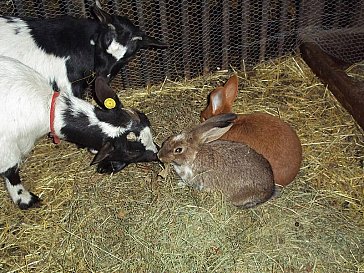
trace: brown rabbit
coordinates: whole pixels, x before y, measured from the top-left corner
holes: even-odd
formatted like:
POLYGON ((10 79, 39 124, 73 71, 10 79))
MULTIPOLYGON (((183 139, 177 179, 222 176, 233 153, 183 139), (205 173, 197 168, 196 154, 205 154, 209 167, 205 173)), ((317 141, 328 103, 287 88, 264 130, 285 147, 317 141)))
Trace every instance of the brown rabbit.
POLYGON ((185 131, 177 135, 169 137, 163 144, 158 153, 159 159, 165 163, 171 163, 177 173, 182 179, 184 184, 194 187, 199 190, 221 190, 234 205, 245 208, 249 208, 268 200, 273 196, 275 188, 272 171, 269 162, 261 155, 256 152, 247 145, 238 142, 218 140, 217 139, 227 132, 232 125, 232 122, 237 116, 231 113, 216 116, 207 120, 189 131, 185 131))
MULTIPOLYGON (((250 114, 243 114, 238 116, 230 130, 219 139, 239 142, 247 144, 256 151, 264 156, 269 162, 272 168, 275 183, 280 185, 285 186, 292 182, 299 171, 302 159, 302 149, 300 141, 295 131, 286 123, 282 120, 274 116, 264 113, 254 113, 250 114)), ((223 86, 218 87, 209 94, 209 103, 206 108, 202 111, 200 116, 202 121, 223 113, 231 113, 233 104, 238 92, 238 78, 234 74, 223 86)))

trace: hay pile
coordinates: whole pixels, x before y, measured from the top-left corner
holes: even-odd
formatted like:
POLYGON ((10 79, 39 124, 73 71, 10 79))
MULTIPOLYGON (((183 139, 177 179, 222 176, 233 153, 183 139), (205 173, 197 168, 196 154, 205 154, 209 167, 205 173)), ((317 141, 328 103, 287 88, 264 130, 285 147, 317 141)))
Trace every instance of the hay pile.
MULTIPOLYGON (((122 172, 112 175, 99 175, 89 165, 93 155, 64 142, 57 147, 44 137, 23 165, 22 174, 26 186, 44 199, 42 208, 21 212, 12 204, 4 187, 0 187, 0 272, 264 272, 364 272, 364 166, 364 151, 363 132, 311 72, 301 59, 290 57, 259 65, 249 72, 239 71, 240 92, 234 108, 239 113, 262 111, 281 117, 296 129, 303 145, 304 159, 300 173, 293 183, 284 190, 280 198, 248 210, 238 210, 225 201, 220 193, 208 194, 177 186, 177 178, 171 169, 166 178, 158 177, 161 167, 156 163, 131 165, 122 172)), ((197 123, 200 110, 204 108, 207 94, 218 85, 225 83, 230 73, 220 72, 210 77, 178 82, 167 80, 160 85, 141 90, 119 91, 125 105, 135 107, 147 113, 153 125, 157 143, 161 143, 169 135, 197 123)))

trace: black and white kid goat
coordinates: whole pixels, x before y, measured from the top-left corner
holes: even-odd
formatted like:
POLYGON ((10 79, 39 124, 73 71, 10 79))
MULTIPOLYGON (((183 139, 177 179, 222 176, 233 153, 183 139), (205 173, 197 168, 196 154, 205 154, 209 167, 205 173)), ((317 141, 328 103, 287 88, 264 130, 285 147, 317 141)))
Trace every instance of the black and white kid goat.
POLYGON ((34 69, 50 81, 55 81, 61 90, 72 90, 75 96, 82 97, 86 88, 91 81, 94 74, 107 77, 110 82, 120 70, 136 53, 139 49, 156 48, 165 48, 167 45, 147 35, 137 27, 126 17, 109 14, 101 9, 97 0, 93 10, 96 19, 75 18, 67 16, 49 19, 23 19, 15 17, 4 16, 0 17, 0 55, 11 57, 18 60, 34 69))
POLYGON ((103 168, 115 167, 118 171, 133 162, 150 161, 157 160, 156 154, 157 148, 153 141, 149 121, 143 113, 135 110, 123 108, 117 96, 108 85, 106 79, 98 76, 95 81, 96 89, 96 95, 100 101, 105 103, 105 108, 99 108, 79 98, 68 92, 54 92, 48 80, 29 67, 12 58, 0 56, 0 175, 4 177, 7 188, 13 201, 22 209, 26 209, 38 203, 40 198, 25 189, 21 183, 19 172, 19 166, 22 160, 33 148, 36 140, 50 131, 54 136, 99 152, 94 157, 92 164, 98 164, 101 171, 111 171, 103 168))

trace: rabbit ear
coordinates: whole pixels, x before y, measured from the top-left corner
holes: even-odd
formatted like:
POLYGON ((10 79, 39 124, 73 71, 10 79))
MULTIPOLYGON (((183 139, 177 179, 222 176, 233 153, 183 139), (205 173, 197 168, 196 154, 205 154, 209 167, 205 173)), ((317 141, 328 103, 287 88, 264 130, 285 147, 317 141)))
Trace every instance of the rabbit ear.
POLYGON ((224 84, 226 85, 218 87, 209 94, 207 107, 200 113, 200 120, 203 121, 211 117, 211 116, 215 116, 224 113, 231 113, 233 104, 237 96, 238 92, 238 79, 236 75, 234 75, 224 84))
POLYGON ((196 127, 190 132, 192 135, 193 139, 195 139, 201 144, 210 142, 216 140, 226 133, 230 128, 234 124, 231 122, 237 118, 237 114, 230 113, 228 114, 224 114, 215 116, 207 120, 196 127))
POLYGON ((233 102, 234 102, 237 96, 238 92, 238 78, 234 73, 234 75, 230 77, 230 79, 226 82, 224 86, 224 90, 226 101, 226 105, 225 107, 229 106, 231 110, 232 108, 233 102))
MULTIPOLYGON (((224 111, 225 100, 226 102, 224 91, 224 87, 220 86, 221 87, 218 87, 209 94, 208 99, 208 104, 204 110, 200 112, 200 121, 202 122, 211 117, 222 113, 226 113, 224 111)), ((232 111, 227 111, 230 112, 232 111)))
POLYGON ((224 89, 220 87, 218 87, 212 92, 211 93, 209 98, 211 110, 213 116, 217 115, 223 112, 224 107, 226 99, 225 98, 224 89))

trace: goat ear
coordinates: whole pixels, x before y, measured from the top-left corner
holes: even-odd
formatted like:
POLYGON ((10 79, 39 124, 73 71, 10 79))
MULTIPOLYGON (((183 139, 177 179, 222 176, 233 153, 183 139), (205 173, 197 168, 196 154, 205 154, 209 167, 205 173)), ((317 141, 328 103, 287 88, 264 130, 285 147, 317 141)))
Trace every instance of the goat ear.
POLYGON ((92 161, 90 165, 98 164, 99 163, 106 158, 114 151, 114 147, 113 146, 110 142, 106 142, 101 148, 95 156, 92 161))
POLYGON ((193 139, 197 139, 198 143, 202 144, 211 142, 218 139, 228 131, 233 124, 233 122, 237 117, 237 115, 232 113, 223 114, 211 117, 193 129, 190 133, 193 139))
POLYGON ((143 33, 139 37, 138 35, 139 40, 139 44, 140 48, 145 49, 153 48, 162 49, 167 48, 168 46, 167 44, 160 41, 155 38, 149 36, 143 33))
POLYGON ((93 12, 94 14, 101 23, 106 24, 111 24, 113 20, 111 15, 106 12, 103 9, 102 11, 101 5, 99 1, 96 1, 94 6, 93 7, 93 12))
POLYGON ((235 75, 231 76, 229 80, 225 83, 224 87, 224 91, 226 99, 226 104, 230 106, 230 110, 232 107, 233 103, 235 100, 237 96, 238 92, 238 77, 234 74, 235 75))
POLYGON ((97 99, 98 104, 103 108, 106 109, 115 109, 122 108, 123 106, 119 99, 117 95, 108 84, 107 80, 106 78, 102 76, 98 76, 95 81, 95 95, 97 99))

